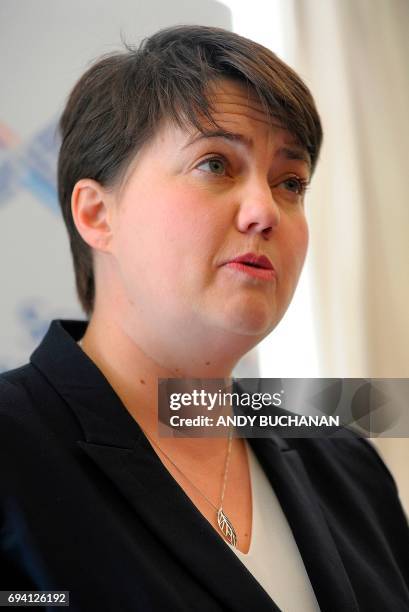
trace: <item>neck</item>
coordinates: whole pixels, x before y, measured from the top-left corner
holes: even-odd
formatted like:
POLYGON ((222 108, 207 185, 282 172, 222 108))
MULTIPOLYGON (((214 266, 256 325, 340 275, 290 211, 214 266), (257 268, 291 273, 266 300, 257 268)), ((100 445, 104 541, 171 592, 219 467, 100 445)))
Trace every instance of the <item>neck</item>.
MULTIPOLYGON (((182 366, 174 355, 170 363, 165 359, 166 351, 162 351, 161 357, 157 357, 154 351, 143 350, 143 343, 138 341, 138 334, 132 335, 117 324, 115 320, 102 318, 95 311, 82 341, 82 348, 102 372, 129 412, 147 435, 159 442, 165 451, 192 454, 199 461, 210 454, 217 462, 225 455, 226 438, 158 438, 158 416, 157 395, 159 378, 205 378, 230 379, 230 374, 236 360, 230 356, 229 367, 220 364, 220 357, 215 354, 212 361, 210 354, 200 368, 198 358, 194 366, 187 366, 185 357, 182 366)), ((195 347, 195 354, 201 354, 202 350, 195 347)))

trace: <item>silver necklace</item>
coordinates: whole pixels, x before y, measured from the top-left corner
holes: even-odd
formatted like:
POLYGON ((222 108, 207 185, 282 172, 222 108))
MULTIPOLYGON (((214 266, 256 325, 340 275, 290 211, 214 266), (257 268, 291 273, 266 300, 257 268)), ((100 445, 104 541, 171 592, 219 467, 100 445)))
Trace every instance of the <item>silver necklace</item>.
MULTIPOLYGON (((144 430, 146 436, 162 453, 175 468, 186 478, 199 494, 216 510, 218 528, 232 546, 237 547, 237 537, 236 532, 230 520, 225 513, 223 509, 223 503, 226 486, 231 453, 232 439, 232 430, 230 428, 228 446, 226 457, 222 490, 219 507, 213 504, 205 494, 189 479, 174 462, 144 430)), ((82 348, 82 338, 77 344, 82 348)))
POLYGON ((163 454, 168 460, 190 483, 205 499, 216 511, 217 515, 217 523, 220 531, 232 546, 237 547, 237 536, 234 528, 231 522, 223 510, 223 503, 226 486, 228 472, 231 452, 232 438, 232 430, 230 430, 229 437, 228 448, 226 456, 222 490, 219 507, 216 506, 192 481, 189 477, 184 474, 181 470, 167 454, 159 447, 157 443, 152 440, 148 434, 144 432, 147 437, 163 454))

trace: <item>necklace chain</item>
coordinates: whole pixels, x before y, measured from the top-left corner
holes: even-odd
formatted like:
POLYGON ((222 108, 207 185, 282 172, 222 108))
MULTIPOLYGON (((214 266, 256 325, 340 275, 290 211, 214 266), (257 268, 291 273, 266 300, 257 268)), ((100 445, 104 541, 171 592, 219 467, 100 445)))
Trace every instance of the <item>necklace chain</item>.
MULTIPOLYGON (((223 504, 226 487, 228 473, 231 453, 232 439, 232 429, 229 430, 229 438, 226 456, 222 489, 219 508, 208 498, 176 464, 148 434, 143 430, 145 435, 150 441, 154 445, 160 450, 167 459, 190 483, 199 494, 216 510, 218 527, 230 544, 237 548, 237 536, 234 528, 231 522, 223 511, 223 504)), ((82 348, 82 338, 77 344, 82 348)))
POLYGON ((146 436, 163 454, 168 460, 190 483, 199 494, 216 510, 218 527, 230 544, 237 548, 237 536, 234 528, 231 522, 224 512, 223 509, 223 503, 227 480, 231 453, 232 439, 232 430, 230 428, 228 446, 226 456, 221 497, 219 508, 206 496, 176 464, 148 434, 144 431, 146 436))
POLYGON ((163 454, 174 467, 184 476, 197 491, 201 494, 212 507, 217 511, 222 508, 226 486, 229 466, 230 460, 232 440, 232 432, 230 429, 229 436, 228 447, 226 455, 222 490, 219 507, 216 506, 193 482, 175 463, 151 437, 144 431, 146 436, 163 454))

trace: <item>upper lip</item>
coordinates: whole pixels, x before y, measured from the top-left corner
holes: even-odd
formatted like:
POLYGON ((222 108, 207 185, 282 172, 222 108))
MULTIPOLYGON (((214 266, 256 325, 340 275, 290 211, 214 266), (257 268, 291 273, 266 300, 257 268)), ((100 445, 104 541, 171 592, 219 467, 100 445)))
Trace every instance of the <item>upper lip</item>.
POLYGON ((259 255, 250 252, 239 256, 229 260, 225 263, 230 263, 234 262, 254 265, 254 266, 266 269, 274 269, 272 263, 268 257, 264 255, 259 255))

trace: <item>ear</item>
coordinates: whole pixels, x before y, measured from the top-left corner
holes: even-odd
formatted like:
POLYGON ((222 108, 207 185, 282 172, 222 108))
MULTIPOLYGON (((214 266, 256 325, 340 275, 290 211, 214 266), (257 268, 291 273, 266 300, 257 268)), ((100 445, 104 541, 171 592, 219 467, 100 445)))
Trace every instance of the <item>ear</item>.
POLYGON ((86 178, 78 181, 75 185, 72 193, 71 202, 71 207, 73 219, 77 229, 84 241, 91 247, 97 250, 109 251, 109 247, 110 239, 112 234, 110 220, 109 196, 105 189, 95 180, 86 178))

